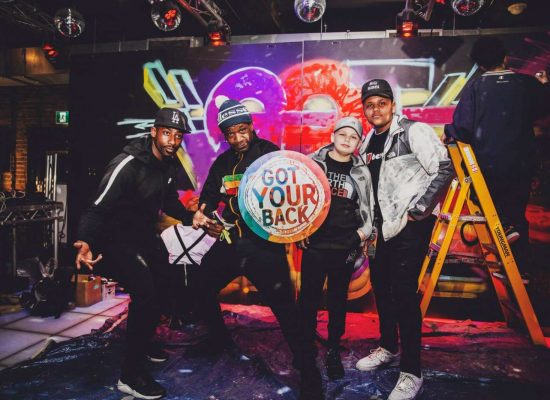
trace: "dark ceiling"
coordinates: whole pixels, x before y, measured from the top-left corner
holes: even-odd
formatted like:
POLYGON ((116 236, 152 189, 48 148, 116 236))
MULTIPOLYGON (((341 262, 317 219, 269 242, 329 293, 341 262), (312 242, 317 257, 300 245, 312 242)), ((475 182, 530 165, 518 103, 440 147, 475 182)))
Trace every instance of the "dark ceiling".
MULTIPOLYGON (((14 21, 9 9, 21 2, 30 6, 25 13, 32 17, 44 13, 46 18, 52 17, 59 8, 74 7, 84 16, 86 23, 85 32, 79 37, 70 41, 75 44, 99 42, 125 41, 182 36, 203 36, 205 28, 184 9, 180 27, 173 32, 162 32, 153 25, 150 16, 150 4, 145 0, 0 0, 0 47, 5 48, 39 46, 45 40, 51 40, 51 32, 14 21)), ((234 35, 319 32, 321 28, 320 22, 308 24, 301 21, 294 15, 293 0, 213 0, 223 12, 222 16, 229 24, 234 35)), ((449 4, 452 0, 445 0, 446 4, 436 4, 429 22, 422 21, 420 28, 466 29, 545 26, 550 23, 549 13, 550 6, 547 0, 522 0, 529 5, 522 15, 512 16, 506 9, 513 0, 485 0, 485 4, 481 11, 471 17, 461 17, 454 14, 449 4)), ((405 0, 327 0, 327 8, 323 20, 327 32, 364 31, 378 31, 395 28, 395 15, 404 8, 405 0)))

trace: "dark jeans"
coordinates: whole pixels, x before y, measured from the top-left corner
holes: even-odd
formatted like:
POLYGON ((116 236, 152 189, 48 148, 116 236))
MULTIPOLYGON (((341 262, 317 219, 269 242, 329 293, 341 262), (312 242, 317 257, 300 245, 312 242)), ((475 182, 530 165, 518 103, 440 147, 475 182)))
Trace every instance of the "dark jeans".
POLYGON ((353 262, 346 263, 350 250, 330 250, 309 248, 303 252, 301 268, 301 285, 299 302, 304 332, 304 338, 306 345, 314 351, 314 344, 317 322, 317 312, 322 296, 322 291, 325 280, 327 278, 327 307, 329 315, 328 334, 328 343, 330 348, 338 348, 341 337, 345 331, 346 308, 348 288, 353 270, 353 262))
POLYGON ((519 232, 520 236, 519 240, 511 245, 513 254, 519 269, 523 272, 529 272, 529 268, 531 263, 529 244, 529 225, 525 215, 526 210, 530 195, 531 185, 531 177, 527 175, 520 177, 510 177, 510 175, 503 175, 493 176, 489 173, 485 178, 492 199, 503 227, 506 228, 511 225, 519 232))
POLYGON ((191 320, 195 313, 196 299, 196 281, 198 272, 200 265, 184 264, 171 264, 168 260, 170 255, 162 242, 159 254, 162 260, 158 265, 160 266, 155 269, 155 280, 157 284, 159 304, 162 314, 170 317, 175 320, 191 320))
MULTIPOLYGON (((370 262, 371 278, 379 316, 381 337, 380 346, 395 354, 399 349, 399 339, 401 344, 401 370, 420 377, 421 371, 420 355, 421 345, 421 326, 422 320, 417 291, 419 273, 424 257, 427 253, 431 232, 434 226, 435 220, 431 217, 421 221, 409 221, 403 230, 396 236, 385 242, 381 235, 378 238, 375 259, 370 262)), ((379 226, 377 232, 382 232, 379 226)))
POLYGON ((150 347, 160 315, 160 311, 157 287, 158 274, 156 269, 164 265, 166 261, 160 259, 161 255, 157 249, 137 249, 127 245, 116 246, 104 252, 105 257, 113 270, 113 275, 131 296, 127 321, 126 344, 122 369, 122 376, 129 376, 138 373, 142 370, 146 352, 150 347))
POLYGON ((201 315, 208 327, 212 339, 221 345, 231 343, 230 335, 225 325, 217 297, 221 289, 238 276, 245 276, 255 285, 265 301, 271 308, 280 325, 283 334, 295 358, 301 361, 302 344, 301 327, 296 304, 293 293, 284 245, 268 242, 259 238, 252 238, 244 237, 229 244, 225 241, 217 241, 204 257, 201 264, 197 280, 198 306, 201 311, 201 315))
POLYGON ((176 281, 175 295, 173 301, 173 315, 184 319, 185 320, 195 316, 195 308, 194 310, 196 295, 196 281, 200 266, 192 265, 176 265, 176 281))

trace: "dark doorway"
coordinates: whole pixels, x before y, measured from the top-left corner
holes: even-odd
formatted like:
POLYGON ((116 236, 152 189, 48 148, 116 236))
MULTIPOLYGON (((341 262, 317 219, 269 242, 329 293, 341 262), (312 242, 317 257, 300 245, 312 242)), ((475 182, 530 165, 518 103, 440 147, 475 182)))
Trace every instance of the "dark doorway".
POLYGON ((61 127, 55 127, 53 128, 32 128, 28 130, 28 148, 27 163, 28 167, 27 172, 27 193, 36 193, 44 181, 46 174, 46 157, 49 152, 61 152, 58 157, 57 174, 57 183, 67 183, 68 169, 67 159, 69 132, 67 128, 61 127))

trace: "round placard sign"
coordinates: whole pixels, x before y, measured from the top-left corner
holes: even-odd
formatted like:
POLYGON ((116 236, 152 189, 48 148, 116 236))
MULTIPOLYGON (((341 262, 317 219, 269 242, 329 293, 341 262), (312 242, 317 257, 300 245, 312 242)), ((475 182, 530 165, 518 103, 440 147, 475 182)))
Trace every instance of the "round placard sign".
POLYGON ((331 197, 329 183, 323 170, 317 163, 308 157, 298 152, 282 150, 266 154, 255 161, 248 167, 243 177, 239 188, 238 201, 241 214, 245 222, 255 234, 267 240, 279 243, 291 243, 308 237, 319 228, 325 219, 329 210, 331 197))

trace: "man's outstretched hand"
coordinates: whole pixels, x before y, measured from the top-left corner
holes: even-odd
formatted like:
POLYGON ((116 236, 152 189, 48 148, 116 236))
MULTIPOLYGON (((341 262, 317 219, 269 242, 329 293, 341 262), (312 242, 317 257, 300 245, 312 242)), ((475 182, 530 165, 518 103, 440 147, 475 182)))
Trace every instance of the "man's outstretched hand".
POLYGON ((200 208, 196 211, 193 217, 192 227, 195 229, 201 228, 205 228, 205 229, 209 228, 210 225, 214 225, 215 221, 209 218, 204 214, 204 210, 207 204, 203 203, 200 208))
POLYGON ((81 241, 79 240, 73 244, 74 249, 75 248, 79 250, 76 256, 75 263, 77 270, 80 270, 81 266, 81 263, 83 263, 91 270, 93 270, 93 266, 102 259, 102 254, 98 255, 96 259, 93 259, 93 254, 87 242, 81 241))

